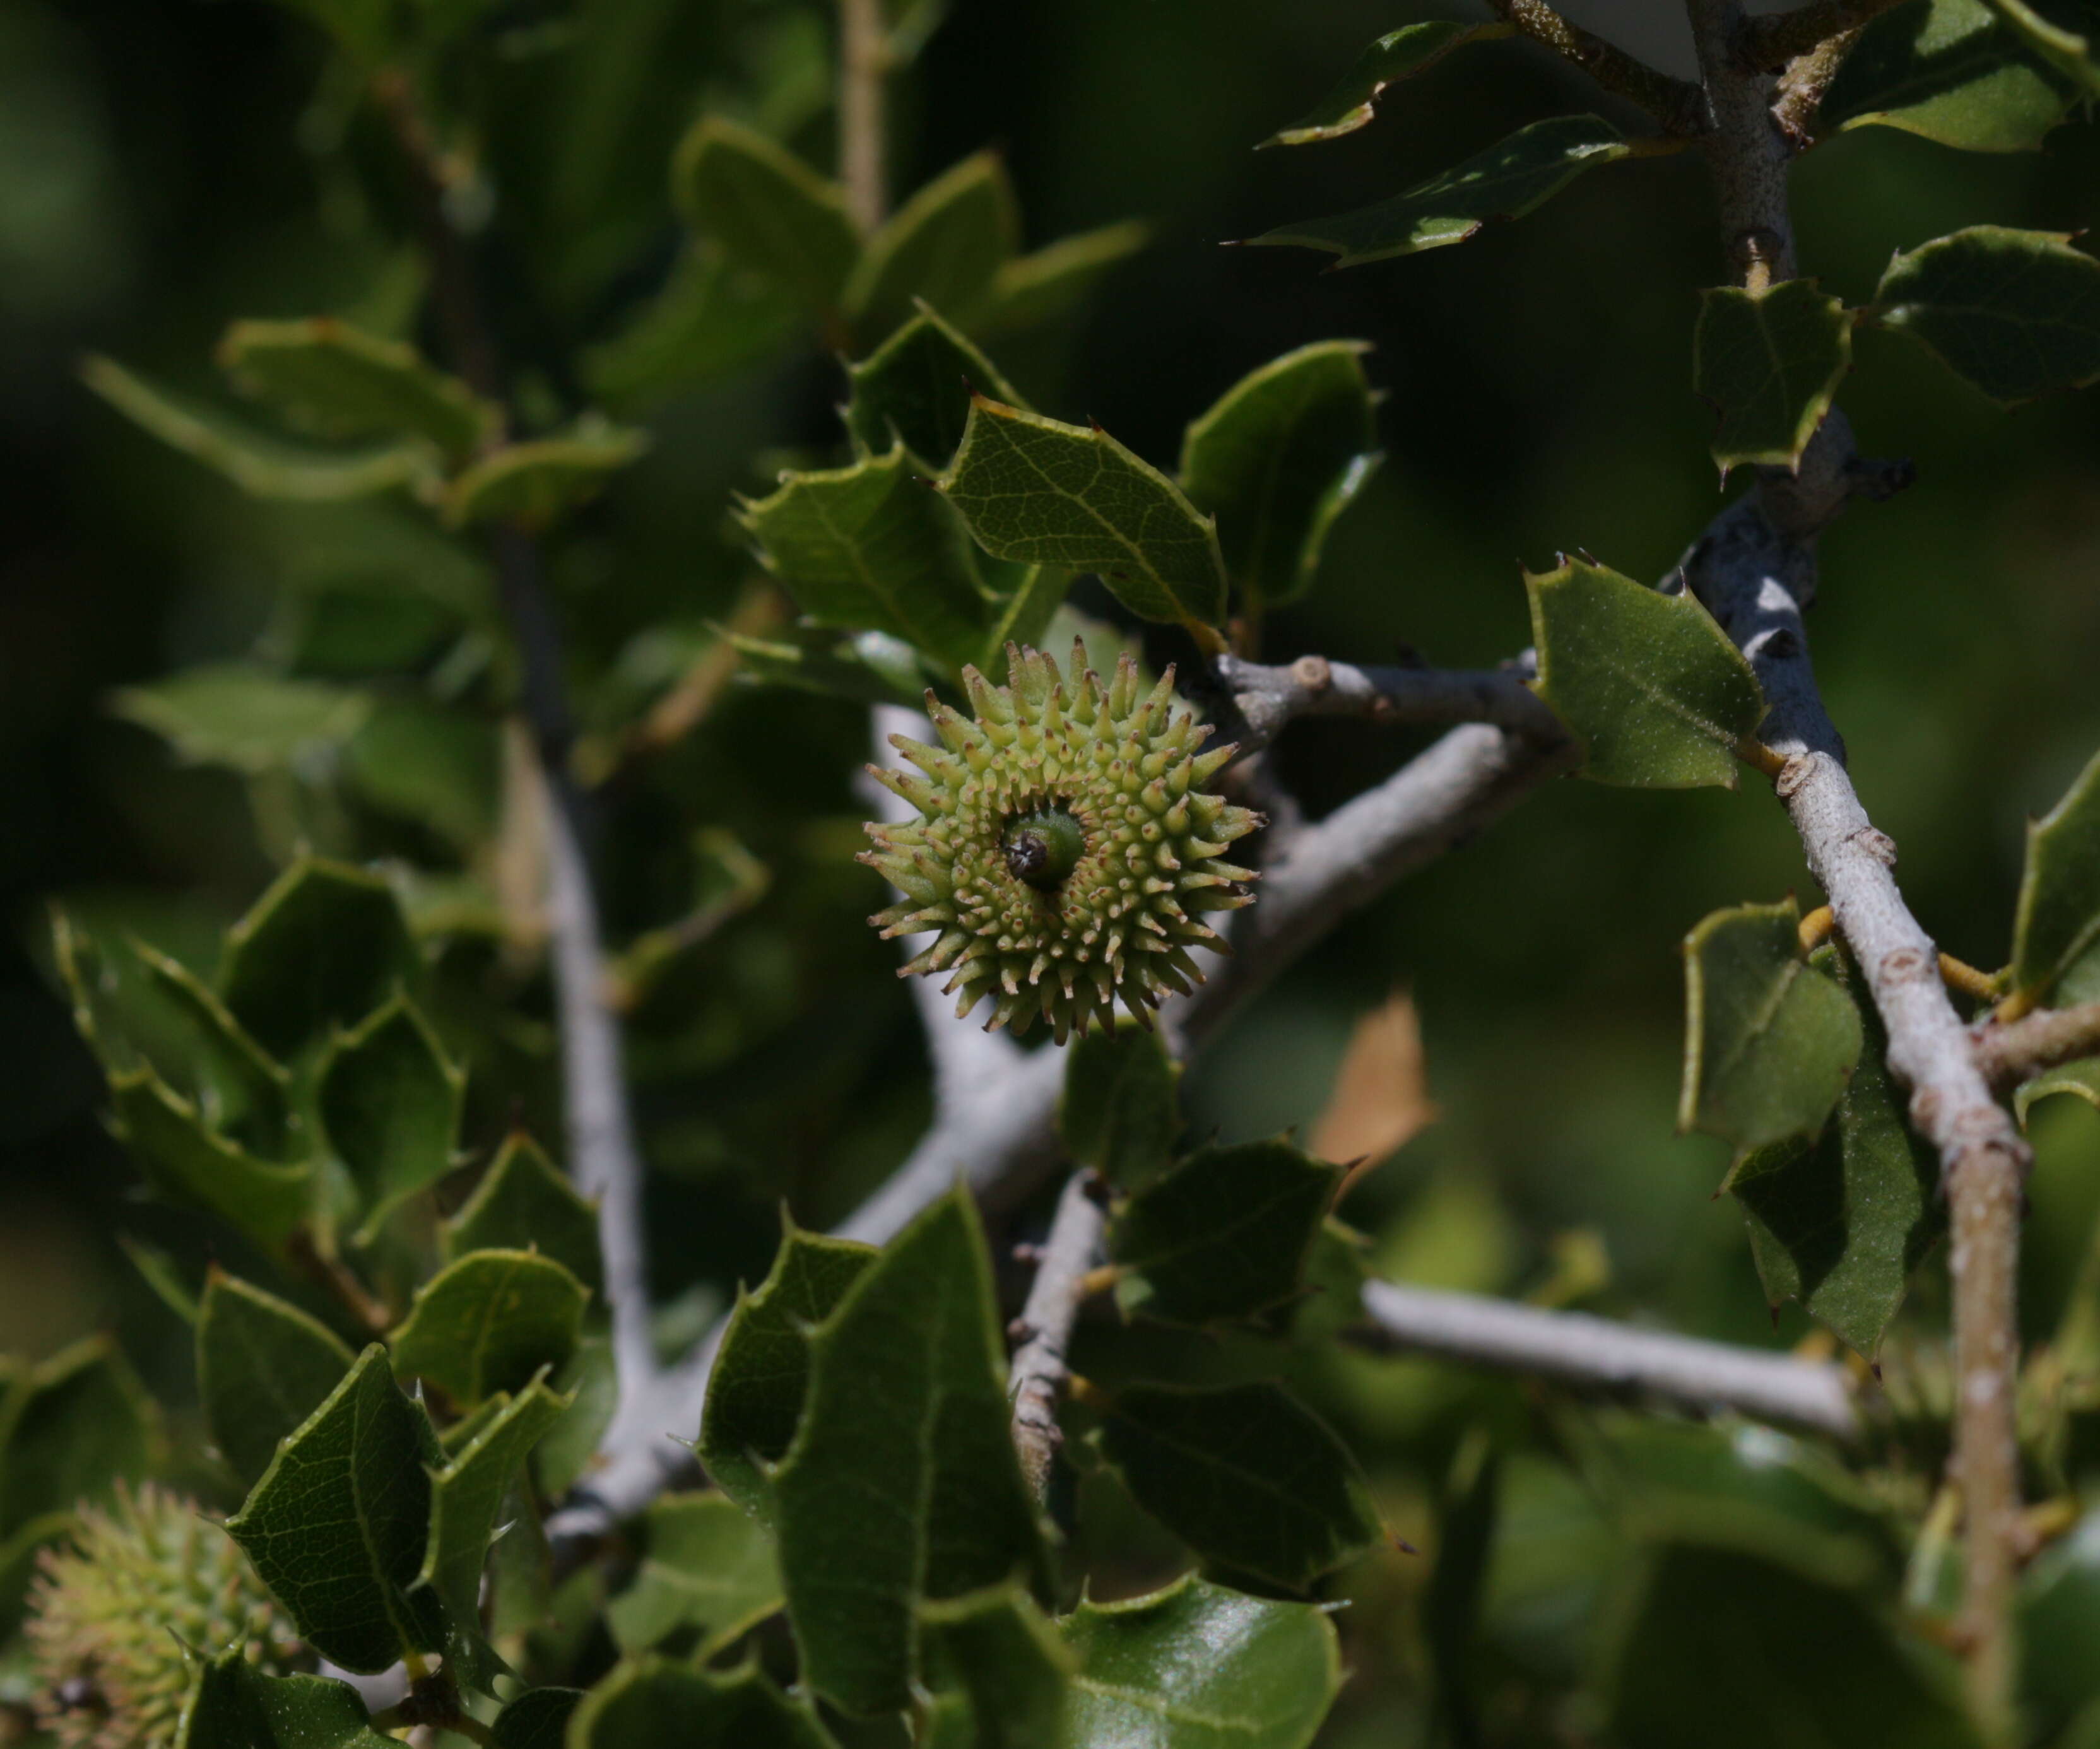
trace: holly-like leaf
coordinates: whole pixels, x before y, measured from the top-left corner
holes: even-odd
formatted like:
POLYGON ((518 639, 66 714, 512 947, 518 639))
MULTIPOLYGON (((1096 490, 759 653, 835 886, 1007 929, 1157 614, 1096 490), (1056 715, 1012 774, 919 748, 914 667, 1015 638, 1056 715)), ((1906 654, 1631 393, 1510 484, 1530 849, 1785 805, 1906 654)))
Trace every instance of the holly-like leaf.
POLYGON ((900 440, 913 467, 931 474, 946 468, 964 434, 973 390, 986 392, 1004 403, 1026 408, 1026 404, 980 350, 938 314, 934 306, 921 301, 915 315, 866 359, 846 366, 852 395, 844 416, 848 430, 859 451, 868 456, 885 455, 900 440))
POLYGON ((1074 1163, 1098 1170, 1112 1186, 1126 1192, 1140 1190, 1168 1170, 1181 1126, 1177 1094, 1181 1067, 1167 1051, 1156 1031, 1131 1026, 1096 1031, 1067 1046, 1065 1082, 1057 1118, 1061 1135, 1074 1163))
POLYGON ((1376 39, 1361 53, 1347 73, 1309 112, 1259 143, 1260 148, 1300 144, 1338 138, 1366 126, 1375 117, 1377 100, 1389 86, 1422 71, 1467 43, 1511 36, 1515 27, 1501 22, 1467 24, 1438 20, 1407 25, 1376 39))
POLYGON ((311 502, 368 497, 408 487, 430 487, 436 481, 435 456, 421 441, 333 450, 287 439, 254 428, 218 408, 157 385, 104 357, 89 358, 81 368, 84 382, 109 404, 165 443, 222 474, 245 492, 258 498, 311 502))
POLYGON ((135 1478, 146 1469, 153 1442, 151 1405, 132 1370, 112 1339, 95 1336, 74 1344, 37 1365, 0 1381, 0 1544, 7 1544, 42 1519, 58 1518, 54 1531, 78 1504, 106 1499, 117 1482, 135 1478))
POLYGON ((1333 1432, 1280 1384, 1260 1382, 1198 1390, 1137 1387, 1116 1391, 1102 1408, 1099 1447, 1137 1502, 1208 1561, 1297 1590, 1377 1542, 1383 1533, 1366 1482, 1353 1457, 1333 1432))
POLYGON ((308 1644, 342 1668, 365 1674, 385 1670, 409 1652, 438 1652, 445 1645, 443 1612, 435 1593, 417 1584, 429 1539, 433 1470, 441 1462, 438 1442, 426 1413, 396 1386, 383 1347, 373 1343, 311 1416, 287 1439, 227 1527, 308 1644))
POLYGON ((496 1749, 564 1749, 568 1722, 585 1698, 584 1690, 557 1687, 530 1689, 502 1708, 491 1728, 496 1749))
POLYGON ((496 724, 479 712, 417 697, 380 700, 346 747, 345 773, 362 800, 383 813, 417 822, 468 856, 495 837, 501 822, 502 770, 501 734, 496 724))
POLYGON ((249 664, 227 663, 191 668, 149 685, 119 689, 110 697, 112 711, 162 737, 184 763, 223 766, 249 776, 284 769, 318 769, 358 731, 369 714, 372 699, 364 692, 315 681, 289 679, 249 664))
POLYGON ((809 1704, 786 1698, 752 1664, 723 1675, 684 1662, 651 1655, 623 1663, 589 1693, 570 1719, 566 1749, 838 1749, 809 1704))
POLYGON ((912 315, 915 299, 966 319, 987 293, 998 268, 1012 255, 1019 242, 1020 226, 1017 201, 1003 162, 994 152, 980 152, 955 165, 913 194, 871 237, 845 285, 842 299, 848 321, 862 345, 880 341, 912 315))
POLYGON ((1736 1159, 1775 1143, 1816 1138, 1863 1055, 1859 1010, 1833 974, 1812 965, 1799 947, 1798 906, 1791 897, 1776 905, 1748 905, 1714 912, 1684 939, 1687 1028, 1679 1127, 1714 1134, 1729 1143, 1736 1159))
POLYGON ((784 299, 767 276, 725 259, 714 248, 696 244, 682 258, 664 287, 623 332, 585 352, 581 363, 585 380, 593 394, 611 411, 625 418, 638 416, 677 395, 759 362, 789 344, 806 321, 806 313, 791 299, 784 299))
POLYGON ((470 1411, 494 1393, 521 1390, 541 1368, 558 1368, 568 1359, 576 1346, 588 1293, 571 1271, 550 1258, 527 1250, 482 1250, 470 1253, 442 1270, 417 1291, 408 1316, 390 1337, 395 1369, 404 1378, 419 1377, 443 1390, 457 1408, 470 1411))
POLYGON ((208 1126, 274 1156, 285 1149, 298 1121, 288 1106, 289 1073, 267 1056, 213 991, 179 962, 135 936, 127 944, 153 986, 180 1012, 191 1030, 191 1064, 196 1077, 198 1110, 208 1126))
POLYGON ((536 1249, 567 1268, 593 1296, 602 1290, 603 1271, 596 1212, 527 1134, 514 1130, 466 1202, 443 1225, 440 1239, 448 1262, 479 1249, 536 1249))
POLYGON ((840 469, 787 475, 780 489, 765 499, 744 501, 740 519, 761 547, 761 556, 809 619, 818 625, 886 632, 955 667, 975 659, 993 615, 968 541, 952 514, 913 472, 901 441, 887 453, 840 469))
POLYGON ((2032 1077, 2015 1088, 2013 1103, 2017 1118, 2024 1127, 2032 1105, 2040 1099, 2058 1094, 2071 1094, 2100 1108, 2100 1057, 2093 1057, 2058 1066, 2032 1077))
POLYGON ((173 1740, 172 1749, 388 1749, 395 1741, 375 1729, 355 1690, 341 1681, 311 1676, 275 1676, 262 1673, 249 1663, 244 1646, 236 1645, 202 1659, 173 1740))
POLYGON ((1705 289, 1695 333, 1694 390, 1717 409, 1720 422, 1710 447, 1724 478, 1733 466, 1754 463, 1798 469, 1802 453, 1824 416, 1851 363, 1851 319, 1840 299, 1821 293, 1812 281, 1790 280, 1758 293, 1732 286, 1705 289))
POLYGON ((2100 756, 2094 756, 2049 814, 2029 826, 2026 863, 2015 921, 2012 971, 2014 989, 2034 1001, 2067 1007, 2100 999, 2100 756))
POLYGON ((338 1036, 322 1068, 318 1088, 319 1112, 330 1144, 355 1185, 366 1214, 357 1241, 369 1245, 392 1211, 441 1178, 453 1165, 452 1146, 464 1098, 465 1073, 447 1060, 435 1037, 413 1006, 397 996, 354 1030, 338 1036))
POLYGON ((832 308, 861 250, 841 189, 763 134, 720 116, 709 116, 698 122, 678 147, 673 162, 673 195, 689 225, 716 243, 726 261, 759 272, 814 310, 832 308))
POLYGON ((1991 3, 2034 51, 2067 79, 2089 99, 2100 95, 2100 12, 2086 0, 1991 0, 1991 3))
POLYGON ((571 1399, 571 1407, 541 1441, 532 1457, 541 1496, 558 1498, 592 1469, 600 1441, 618 1408, 620 1381, 609 1341, 602 1337, 587 1337, 580 1341, 568 1360, 552 1376, 551 1388, 558 1394, 571 1399))
POLYGON ((420 979, 422 962, 397 899, 383 879, 344 865, 307 857, 288 867, 228 935, 218 979, 220 998, 258 1042, 280 1060, 291 1060, 333 1028, 347 1028, 364 1019, 401 985, 414 985, 420 979))
POLYGON ((1341 1168, 1305 1155, 1282 1139, 1201 1149, 1134 1194, 1110 1227, 1109 1254, 1124 1272, 1118 1297, 1126 1312, 1189 1325, 1248 1318, 1286 1302, 1301 1290, 1308 1253, 1341 1179, 1341 1168))
POLYGON ((2100 381, 2100 262, 2074 247, 2067 235, 1979 224, 1951 234, 1894 257, 1877 289, 1872 315, 1882 325, 1912 336, 1983 393, 2005 404, 2100 381))
POLYGON ((587 417, 559 436, 506 444, 465 469, 446 489, 442 508, 453 526, 509 520, 532 531, 544 530, 604 489, 612 476, 638 457, 647 447, 647 436, 641 430, 587 417))
POLYGON ((615 1641, 624 1653, 632 1654, 651 1650, 677 1632, 699 1637, 695 1655, 704 1662, 783 1606, 783 1591, 770 1535, 726 1495, 710 1492, 665 1496, 652 1504, 641 1526, 643 1554, 630 1588, 611 1601, 606 1616, 615 1641))
POLYGON ((149 1067, 142 1066, 110 1077, 113 1130, 130 1149, 149 1187, 171 1201, 215 1213, 267 1251, 280 1252, 294 1229, 307 1218, 315 1188, 311 1163, 282 1165, 258 1159, 235 1140, 212 1131, 196 1106, 174 1092, 149 1067))
POLYGON ((811 1337, 807 1399, 792 1445, 773 1478, 781 1567, 805 1683, 849 1712, 871 1713, 908 1706, 919 1671, 919 1605, 983 1589, 1014 1578, 1039 1584, 1046 1563, 1039 1525, 1012 1443, 1004 1379, 1004 1348, 982 1232, 967 1193, 959 1189, 929 1208, 862 1275, 811 1337))
POLYGON ((1063 238, 1030 253, 1010 258, 1001 264, 969 323, 973 333, 1001 333, 1039 326, 1062 318, 1085 300, 1109 271, 1145 246, 1151 232, 1143 222, 1127 221, 1063 238))
POLYGON ((986 550, 1000 558, 1098 572, 1123 605, 1148 620, 1215 625, 1224 615, 1225 579, 1215 521, 1199 512, 1171 480, 1097 427, 1073 427, 978 395, 973 396, 961 447, 938 485, 986 550))
POLYGON ((828 1319, 879 1255, 870 1246, 801 1232, 791 1227, 785 1234, 766 1280, 753 1293, 742 1290, 711 1374, 696 1451, 712 1479, 744 1509, 770 1526, 773 1521, 770 1471, 787 1454, 802 1414, 810 1368, 810 1331, 828 1319))
POLYGON ((1895 127, 1957 148, 2006 152, 2034 148, 2066 115, 2072 100, 2072 85, 1985 0, 1909 0, 1870 20, 1842 60, 1817 109, 1815 127, 1820 135, 1872 124, 1895 127))
POLYGON ((920 1610, 922 1649, 930 1689, 968 1716, 955 1737, 974 1749, 1065 1749, 1079 1742, 1067 1734, 1072 1679, 1079 1660, 1023 1588, 1010 1584, 946 1601, 924 1604, 920 1610))
POLYGON ((1352 211, 1280 227, 1247 240, 1252 245, 1303 246, 1335 253, 1340 269, 1466 241, 1490 222, 1520 218, 1529 213, 1587 170, 1635 154, 1638 149, 1606 121, 1586 115, 1556 117, 1532 124, 1480 154, 1384 201, 1352 211))
POLYGON ((214 1270, 206 1285, 196 1325, 196 1364, 199 1401, 211 1439, 245 1487, 253 1485, 270 1465, 280 1442, 298 1430, 348 1372, 355 1359, 345 1344, 312 1316, 257 1287, 214 1270))
POLYGON ((1058 1625, 1080 1662, 1066 1727, 1069 1742, 1127 1749, 1307 1749, 1326 1714, 1342 1679, 1335 1632, 1325 1610, 1316 1606, 1256 1597, 1189 1576, 1155 1593, 1101 1606, 1084 1601, 1058 1625))
POLYGON ((411 346, 373 335, 333 316, 298 320, 235 322, 220 343, 218 359, 245 393, 274 405, 293 425, 329 438, 415 436, 426 438, 450 457, 470 453, 494 430, 497 412, 457 378, 434 368, 411 346))
MULTIPOLYGON (((1938 1156, 1909 1128, 1904 1095, 1886 1065, 1886 1038, 1877 1015, 1848 976, 1841 988, 1855 1011, 1860 1043, 1857 1067, 1838 1095, 1835 1118, 1815 1140, 1796 1138, 1754 1152, 1734 1165, 1725 1183, 1745 1207, 1760 1277, 1772 1303, 1792 1297, 1861 1354, 1872 1358, 1916 1268, 1946 1231, 1946 1205, 1939 1193, 1938 1156)), ((1845 971, 1834 949, 1824 949, 1807 977, 1845 971)))
POLYGON ((1342 341, 1317 342, 1276 359, 1241 380, 1186 430, 1180 469, 1180 484, 1195 505, 1215 516, 1227 574, 1255 606, 1280 604, 1304 593, 1313 580, 1328 530, 1372 474, 1377 459, 1372 395, 1361 362, 1369 343, 1342 341))
POLYGON ((1737 748, 1755 729, 1765 710, 1759 689, 1747 661, 1690 592, 1665 596, 1594 562, 1564 558, 1551 573, 1525 574, 1540 671, 1534 688, 1585 747, 1584 774, 1599 782, 1639 787, 1736 786, 1737 748))

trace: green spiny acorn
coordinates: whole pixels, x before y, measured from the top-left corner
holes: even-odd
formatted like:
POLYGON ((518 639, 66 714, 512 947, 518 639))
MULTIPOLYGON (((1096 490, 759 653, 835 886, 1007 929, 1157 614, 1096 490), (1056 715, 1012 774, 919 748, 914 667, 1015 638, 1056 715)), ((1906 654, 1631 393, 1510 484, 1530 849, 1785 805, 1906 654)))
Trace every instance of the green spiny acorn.
POLYGON ((1174 705, 1172 668, 1145 694, 1127 654, 1105 686, 1075 641, 1069 685, 1050 656, 1008 645, 1008 685, 994 687, 973 667, 961 671, 975 722, 928 694, 928 711, 943 745, 935 748, 895 734, 890 741, 919 773, 869 770, 877 780, 920 811, 916 822, 866 826, 876 847, 860 855, 904 893, 904 900, 870 919, 885 937, 938 929, 936 941, 903 967, 902 975, 951 973, 946 992, 960 991, 959 1018, 989 997, 994 1007, 986 1030, 1047 1022, 1058 1042, 1112 1021, 1117 1001, 1141 1020, 1167 992, 1185 992, 1203 978, 1188 949, 1223 941, 1199 914, 1246 905, 1254 872, 1221 860, 1229 846, 1260 824, 1259 816, 1203 788, 1237 750, 1200 751, 1211 730, 1174 705))
POLYGON ((63 1749, 165 1749, 173 1742, 196 1667, 185 1648, 210 1656, 238 1642, 251 1659, 278 1672, 288 1667, 298 1650, 295 1635, 235 1542, 191 1501, 148 1484, 135 1493, 120 1491, 110 1509, 81 1508, 69 1541, 42 1550, 29 1596, 25 1632, 39 1678, 38 1721, 63 1749))

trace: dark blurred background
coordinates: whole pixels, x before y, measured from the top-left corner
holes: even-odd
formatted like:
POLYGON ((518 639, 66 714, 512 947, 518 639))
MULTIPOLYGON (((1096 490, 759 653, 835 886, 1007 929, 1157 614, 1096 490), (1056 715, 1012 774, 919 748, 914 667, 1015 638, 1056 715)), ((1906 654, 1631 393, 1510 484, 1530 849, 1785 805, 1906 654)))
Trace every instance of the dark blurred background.
MULTIPOLYGON (((1401 6, 1260 0, 961 0, 898 90, 893 169, 900 192, 984 144, 1003 150, 1022 194, 1030 243, 1136 215, 1156 227, 1063 346, 1016 355, 1012 373, 1045 412, 1099 421, 1144 455, 1171 466, 1184 424, 1247 368, 1313 338, 1368 338, 1389 463, 1332 541, 1317 592, 1273 621, 1267 652, 1492 663, 1528 641, 1520 570, 1577 547, 1635 576, 1659 575, 1722 501, 1688 369, 1697 288, 1721 276, 1708 196, 1694 155, 1613 167, 1467 245, 1335 275, 1312 253, 1218 246, 1285 222, 1372 200, 1548 112, 1616 105, 1544 55, 1505 44, 1446 61, 1348 140, 1287 152, 1249 148, 1317 98, 1368 38, 1418 14, 1401 6)), ((381 295, 396 236, 310 26, 257 0, 7 0, 0 7, 0 433, 8 501, 0 619, 0 1350, 37 1354, 114 1322, 141 1363, 179 1390, 183 1344, 112 1244, 125 1223, 198 1256, 203 1229, 126 1204, 130 1172, 98 1125, 98 1078, 42 969, 47 901, 90 903, 201 963, 273 867, 236 777, 176 764, 163 742, 108 712, 111 689, 285 639, 287 521, 127 425, 77 381, 83 350, 199 388, 226 320, 349 308, 381 295)), ((1674 1135, 1683 934, 1714 906, 1810 891, 1791 830, 1764 791, 1636 795, 1566 782, 1331 936, 1190 1075, 1193 1120, 1239 1137, 1312 1119, 1356 1018, 1400 986, 1414 992, 1440 1118, 1352 1201, 1390 1273, 1505 1293, 1536 1283, 1557 1235, 1592 1228, 1612 1264, 1607 1308, 1745 1341, 1799 1340, 1798 1311, 1769 1318, 1714 1142, 1674 1135)), ((1832 531, 1813 628, 1819 668, 1868 806, 1900 844, 1906 892, 1946 949, 1986 967, 2005 958, 2026 817, 2048 807, 2100 740, 2100 403, 2091 394, 2001 414, 1919 350, 1869 333, 1842 398, 1867 451, 1915 457, 1920 485, 1832 531)), ((635 1064, 655 1183, 659 1277, 696 1319, 764 1259, 782 1196, 808 1222, 836 1218, 904 1153, 926 1109, 911 1010, 862 919, 876 888, 851 861, 866 719, 850 705, 740 689, 690 739, 610 797, 607 868, 615 933, 659 924, 685 901, 674 849, 695 825, 730 828, 774 871, 771 892, 636 1018, 635 1064)), ((479 90, 497 211, 490 247, 514 356, 562 392, 561 361, 660 279, 669 249, 664 158, 707 90, 679 61, 688 7, 577 0, 576 40, 618 39, 555 123, 504 130, 563 50, 551 22, 479 90)), ((585 708, 609 720, 660 678, 662 651, 728 611, 750 568, 725 514, 732 491, 766 483, 752 456, 831 453, 840 377, 815 353, 725 381, 650 412, 655 447, 557 555, 585 708)), ((1978 221, 2074 231, 2095 218, 2100 134, 2073 121, 2040 154, 1988 158, 1868 128, 1817 149, 1795 174, 1803 269, 1864 302, 1891 251, 1978 221)), ((2064 1099, 2041 1106, 2024 1294, 2033 1328, 2047 1327, 2100 1208, 2100 1113, 2064 1099)), ((1351 724, 1295 728, 1282 764, 1317 813, 1389 770, 1414 743, 1351 724)), ((1630 0, 1568 10, 1682 72, 1690 49, 1676 7, 1630 0)), ((551 1110, 545 1039, 517 1028, 523 1082, 478 1101, 482 1144, 515 1107, 551 1110)), ((1409 1438, 1420 1375, 1390 1368, 1349 1412, 1365 1437, 1409 1438)), ((814 106, 790 137, 824 162, 829 121, 814 106)), ((1935 1319, 1935 1262, 1913 1315, 1935 1319)))

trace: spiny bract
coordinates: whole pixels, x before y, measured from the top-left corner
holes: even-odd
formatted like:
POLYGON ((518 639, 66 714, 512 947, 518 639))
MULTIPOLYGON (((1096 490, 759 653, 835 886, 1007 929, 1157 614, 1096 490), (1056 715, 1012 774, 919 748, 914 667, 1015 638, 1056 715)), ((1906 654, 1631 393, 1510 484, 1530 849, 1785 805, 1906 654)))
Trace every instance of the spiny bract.
POLYGON ((296 1637, 238 1547, 219 1526, 200 1516, 194 1503, 148 1484, 136 1493, 120 1492, 109 1510, 82 1507, 69 1544, 50 1546, 40 1555, 24 1628, 39 1681, 38 1722, 64 1749, 169 1749, 196 1668, 184 1646, 208 1657, 239 1643, 253 1659, 280 1671, 298 1654, 296 1637))
POLYGON ((919 773, 869 770, 878 781, 920 811, 916 822, 866 827, 877 848, 860 854, 906 896, 870 919, 887 937, 938 929, 937 940, 903 967, 902 975, 952 973, 946 990, 960 993, 959 1018, 988 997, 994 1005, 986 1030, 1047 1022, 1059 1044, 1096 1024, 1111 1026, 1117 1001, 1141 1020, 1164 997, 1203 980, 1188 949, 1221 941, 1198 915, 1246 905, 1254 872, 1221 860, 1227 848, 1259 825, 1259 816, 1202 788, 1236 749, 1200 750, 1211 730, 1174 705, 1171 667, 1146 695, 1127 654, 1105 686, 1075 641, 1069 687, 1052 657, 1008 646, 1009 684, 995 687, 973 667, 961 671, 975 722, 928 694, 928 711, 943 745, 935 748, 895 734, 890 741, 919 773))

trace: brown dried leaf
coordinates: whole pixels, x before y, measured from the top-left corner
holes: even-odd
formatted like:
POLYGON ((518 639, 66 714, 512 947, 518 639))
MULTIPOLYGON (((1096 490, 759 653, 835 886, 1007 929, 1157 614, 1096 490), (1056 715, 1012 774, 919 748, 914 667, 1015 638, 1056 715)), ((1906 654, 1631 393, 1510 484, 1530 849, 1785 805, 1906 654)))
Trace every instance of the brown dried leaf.
POLYGON ((1428 1094, 1418 1018, 1411 994, 1403 990, 1359 1019, 1325 1109, 1313 1129, 1308 1151, 1330 1161, 1378 1163, 1392 1154, 1440 1115, 1428 1094))

